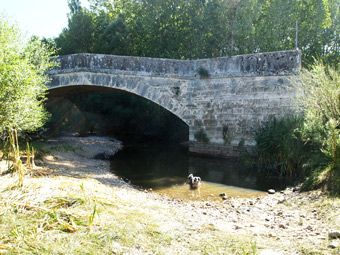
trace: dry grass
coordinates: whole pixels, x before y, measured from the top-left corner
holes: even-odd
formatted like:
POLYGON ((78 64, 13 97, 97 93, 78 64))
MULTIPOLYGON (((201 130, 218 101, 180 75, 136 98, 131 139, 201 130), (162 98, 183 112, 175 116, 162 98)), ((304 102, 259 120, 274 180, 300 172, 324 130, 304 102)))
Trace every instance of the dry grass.
POLYGON ((106 186, 92 179, 80 179, 52 176, 26 177, 22 187, 18 187, 15 177, 8 175, 1 177, 0 194, 0 253, 13 254, 190 254, 256 254, 256 245, 249 237, 236 238, 229 235, 221 229, 211 224, 196 226, 186 225, 180 210, 150 198, 151 194, 147 194, 128 188, 118 188, 106 186))

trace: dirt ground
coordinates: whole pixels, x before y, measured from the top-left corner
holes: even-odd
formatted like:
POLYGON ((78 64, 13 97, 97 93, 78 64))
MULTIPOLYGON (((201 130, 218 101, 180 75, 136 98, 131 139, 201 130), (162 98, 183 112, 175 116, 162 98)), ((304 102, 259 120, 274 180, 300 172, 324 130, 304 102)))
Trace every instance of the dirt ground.
POLYGON ((68 137, 66 136, 49 140, 46 146, 52 153, 43 157, 44 164, 53 169, 55 169, 55 174, 76 177, 84 177, 93 178, 104 184, 115 186, 126 186, 128 184, 110 172, 110 164, 109 160, 94 158, 98 155, 107 155, 108 157, 113 155, 123 147, 120 141, 113 141, 105 137, 76 137, 72 136, 68 137))
POLYGON ((110 161, 103 159, 95 159, 95 155, 112 155, 123 147, 120 142, 98 137, 64 137, 48 141, 47 147, 51 150, 50 155, 44 157, 44 164, 55 170, 55 174, 76 177, 86 177, 93 178, 104 184, 123 188, 129 190, 130 195, 144 193, 148 200, 181 210, 181 219, 176 219, 185 224, 189 224, 194 228, 209 224, 216 227, 227 229, 232 234, 250 236, 254 239, 259 250, 259 254, 340 254, 340 239, 333 238, 330 234, 340 232, 340 202, 338 198, 329 198, 320 191, 308 192, 300 192, 299 187, 288 188, 282 192, 254 198, 230 198, 216 202, 206 201, 183 201, 173 199, 150 192, 135 189, 109 171, 110 161), (64 144, 68 145, 66 150, 64 144))

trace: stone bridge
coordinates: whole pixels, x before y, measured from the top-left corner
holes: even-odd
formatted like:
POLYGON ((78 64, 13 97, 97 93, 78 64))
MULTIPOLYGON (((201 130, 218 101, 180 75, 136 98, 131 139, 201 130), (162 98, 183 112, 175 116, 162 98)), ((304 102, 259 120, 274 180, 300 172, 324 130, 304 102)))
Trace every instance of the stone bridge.
POLYGON ((292 108, 291 94, 287 88, 290 84, 290 78, 300 69, 301 61, 301 53, 297 51, 274 52, 197 60, 179 60, 94 54, 78 54, 62 56, 56 59, 60 66, 48 72, 53 81, 48 85, 50 94, 64 95, 85 90, 100 90, 107 89, 131 93, 145 98, 163 107, 185 122, 189 127, 189 150, 193 152, 225 157, 238 155, 240 142, 250 146, 254 145, 254 134, 257 127, 264 121, 274 116, 280 116, 292 108), (200 131, 208 136, 209 142, 204 142, 196 135, 200 131))

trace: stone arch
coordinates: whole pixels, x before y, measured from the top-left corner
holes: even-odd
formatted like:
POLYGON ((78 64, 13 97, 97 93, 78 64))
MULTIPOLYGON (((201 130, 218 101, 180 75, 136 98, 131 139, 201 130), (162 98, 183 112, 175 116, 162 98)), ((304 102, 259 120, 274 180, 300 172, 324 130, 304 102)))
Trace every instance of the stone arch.
POLYGON ((56 75, 52 75, 52 81, 48 90, 53 93, 56 90, 65 91, 59 94, 64 94, 71 90, 75 93, 75 92, 83 89, 88 90, 92 88, 99 90, 113 90, 120 91, 142 97, 162 107, 176 116, 188 125, 188 121, 184 117, 185 107, 177 100, 175 98, 170 86, 168 90, 164 89, 162 90, 149 84, 148 81, 148 77, 142 77, 127 76, 97 73, 83 72, 78 73, 72 73, 56 75))

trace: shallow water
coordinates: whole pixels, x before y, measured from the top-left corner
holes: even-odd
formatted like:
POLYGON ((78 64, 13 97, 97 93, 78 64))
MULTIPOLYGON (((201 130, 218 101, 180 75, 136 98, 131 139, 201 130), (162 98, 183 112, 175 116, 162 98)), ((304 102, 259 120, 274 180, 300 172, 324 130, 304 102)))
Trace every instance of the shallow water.
POLYGON ((229 197, 256 197, 264 194, 270 188, 279 189, 284 187, 279 181, 263 177, 253 171, 245 171, 237 161, 231 160, 189 156, 187 148, 177 145, 151 144, 144 144, 142 145, 126 145, 123 150, 118 152, 113 158, 111 162, 111 170, 117 175, 144 189, 151 189, 156 192, 178 199, 191 200, 198 200, 202 199, 209 200, 221 199, 220 194, 224 193, 229 197), (188 185, 185 184, 186 178, 191 173, 202 178, 201 186, 199 190, 190 190, 188 185))
POLYGON ((190 189, 187 184, 180 184, 165 188, 160 188, 155 190, 157 193, 164 194, 171 198, 187 200, 217 200, 221 201, 224 194, 228 197, 248 197, 248 198, 261 196, 265 194, 265 192, 233 186, 231 186, 215 183, 207 182, 203 181, 201 184, 199 189, 193 190, 190 189))

